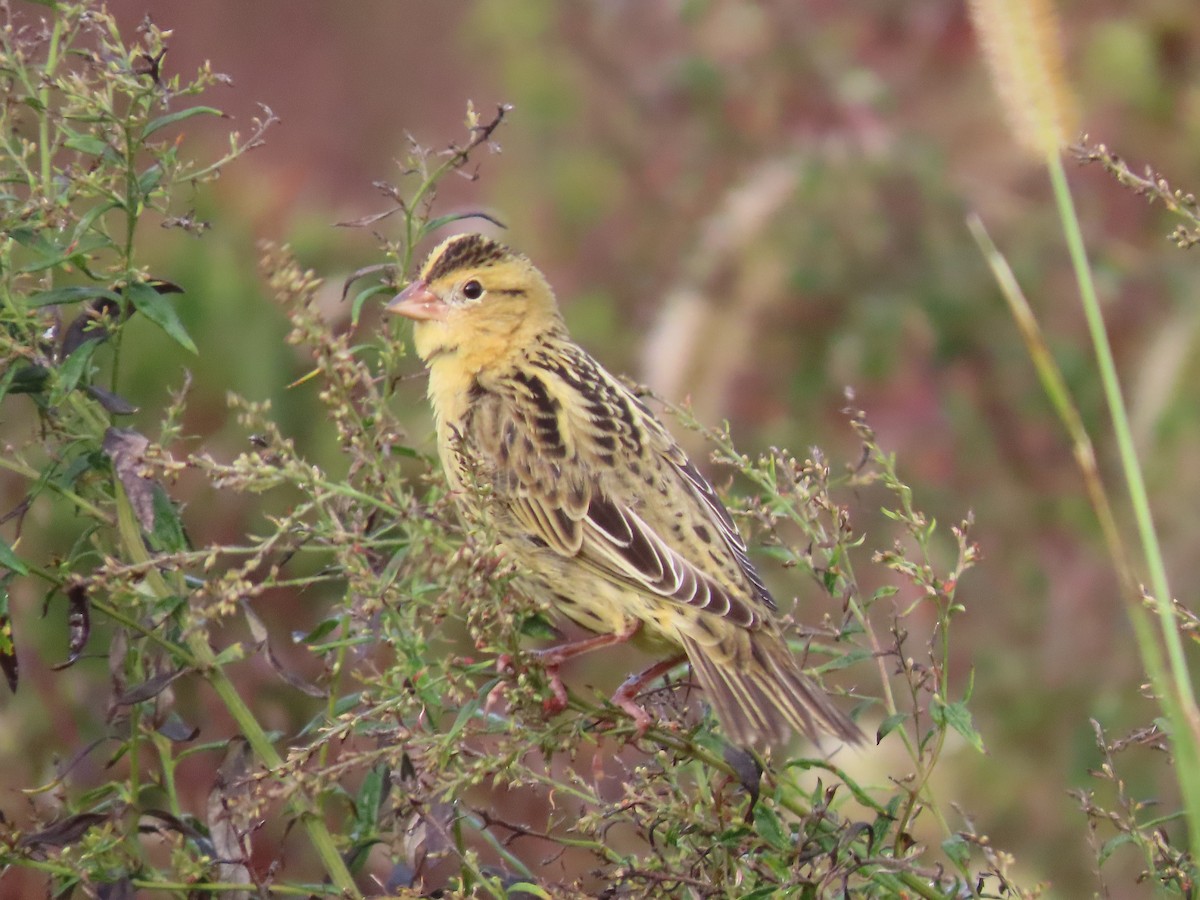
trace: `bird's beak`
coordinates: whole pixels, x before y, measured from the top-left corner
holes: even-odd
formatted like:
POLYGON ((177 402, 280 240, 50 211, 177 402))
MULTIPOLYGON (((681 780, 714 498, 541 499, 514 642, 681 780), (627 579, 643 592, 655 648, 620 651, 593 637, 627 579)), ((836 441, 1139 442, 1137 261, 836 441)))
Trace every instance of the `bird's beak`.
POLYGON ((429 320, 442 321, 446 318, 448 308, 444 301, 429 289, 425 282, 418 280, 410 284, 385 307, 387 312, 400 315, 414 320, 423 321, 429 320))

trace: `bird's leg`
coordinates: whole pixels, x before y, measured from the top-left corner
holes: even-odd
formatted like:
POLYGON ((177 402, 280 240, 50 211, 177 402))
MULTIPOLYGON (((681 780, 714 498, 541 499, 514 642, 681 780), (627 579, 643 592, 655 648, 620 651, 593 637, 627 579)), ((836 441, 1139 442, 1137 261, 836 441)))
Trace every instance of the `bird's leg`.
POLYGON ((542 650, 533 650, 529 654, 539 661, 550 681, 550 686, 553 696, 544 702, 543 707, 547 715, 562 711, 567 706, 567 692, 559 674, 559 669, 563 663, 575 657, 599 648, 627 642, 637 633, 641 625, 640 621, 636 620, 622 631, 593 637, 542 650))
POLYGON ((687 658, 683 653, 667 659, 656 663, 640 673, 630 676, 612 695, 611 702, 627 713, 634 720, 636 727, 635 740, 641 739, 652 722, 650 715, 635 699, 645 686, 668 672, 687 658))

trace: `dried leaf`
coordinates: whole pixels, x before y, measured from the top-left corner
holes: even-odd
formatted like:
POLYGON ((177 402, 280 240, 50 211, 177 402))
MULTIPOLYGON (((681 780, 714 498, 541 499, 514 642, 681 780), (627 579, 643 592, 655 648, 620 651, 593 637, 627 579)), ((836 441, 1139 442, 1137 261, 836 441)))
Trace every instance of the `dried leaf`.
POLYGON ((201 730, 199 726, 190 726, 175 713, 171 713, 163 724, 158 728, 158 732, 173 742, 184 743, 192 741, 199 735, 201 730))
POLYGON ((65 360, 72 356, 79 347, 88 342, 106 340, 111 332, 110 323, 116 321, 120 312, 120 307, 116 300, 116 296, 109 291, 91 302, 71 323, 63 333, 59 354, 60 359, 65 360))
POLYGON ((277 657, 270 643, 268 629, 248 603, 243 600, 242 607, 256 648, 265 651, 269 665, 286 683, 309 696, 317 698, 324 698, 328 696, 328 691, 310 682, 287 668, 277 657))
POLYGON ((154 698, 165 690, 175 680, 185 673, 188 669, 183 668, 170 672, 168 672, 155 676, 118 696, 113 703, 118 706, 130 706, 154 698))
POLYGON ((151 287, 160 295, 173 294, 184 294, 185 290, 177 284, 161 278, 152 277, 144 283, 151 287))
POLYGON ((52 667, 56 671, 70 667, 79 659, 90 635, 90 608, 86 589, 83 584, 77 582, 69 587, 67 593, 70 606, 68 616, 69 640, 68 657, 66 661, 52 667))
POLYGON ((133 415, 140 409, 119 395, 94 385, 88 385, 85 390, 93 399, 97 400, 106 411, 114 415, 133 415))
POLYGON ((754 808, 759 798, 761 779, 763 771, 761 764, 755 756, 746 750, 727 744, 723 755, 725 760, 734 770, 740 783, 746 790, 750 796, 751 800, 750 808, 747 812, 748 822, 753 814, 754 808))
POLYGON ((90 753, 102 744, 114 738, 108 736, 103 736, 94 740, 78 751, 65 763, 57 766, 57 775, 52 781, 30 789, 22 789, 22 793, 30 796, 47 793, 58 787, 80 761, 86 758, 90 753))
POLYGON ((46 367, 35 364, 18 364, 7 371, 12 372, 11 379, 6 372, 5 379, 7 383, 6 393, 17 394, 39 394, 44 390, 49 378, 49 371, 46 367))
MULTIPOLYGON (((249 870, 245 863, 250 854, 250 791, 248 781, 251 756, 250 744, 243 737, 236 737, 229 742, 224 760, 218 770, 215 782, 207 800, 207 822, 217 863, 214 877, 219 883, 252 884, 249 870)), ((232 900, 248 900, 250 892, 244 891, 223 892, 223 896, 232 900)))
POLYGON ((65 847, 78 841, 86 831, 92 827, 108 820, 108 815, 94 813, 80 813, 63 820, 45 829, 22 837, 18 843, 19 848, 65 847))
MULTIPOLYGON (((166 829, 178 832, 196 843, 205 854, 216 855, 213 846, 209 838, 188 822, 177 817, 167 811, 155 809, 147 809, 142 814, 143 818, 150 818, 159 820, 166 829)), ((139 831, 161 830, 161 826, 155 826, 139 825, 139 831)))
POLYGON ((149 440, 134 430, 109 427, 105 433, 102 445, 103 452, 111 459, 115 472, 127 495, 134 512, 144 531, 150 532, 154 531, 154 481, 140 473, 141 463, 149 447, 149 440))
POLYGON ((241 604, 252 638, 255 644, 256 648, 260 648, 268 642, 269 632, 261 619, 248 603, 243 600, 241 604))
POLYGON ((118 629, 113 635, 109 644, 108 663, 109 673, 113 697, 119 697, 125 693, 127 685, 125 674, 125 659, 128 646, 128 640, 124 629, 118 629))
POLYGON ((417 874, 414 868, 403 861, 395 865, 389 874, 384 889, 390 894, 398 894, 407 889, 417 887, 417 874))
MULTIPOLYGON (((341 301, 345 302, 351 287, 354 283, 367 275, 382 272, 387 272, 387 281, 393 282, 396 274, 396 266, 391 263, 380 263, 361 268, 352 273, 343 283, 341 301)), ((352 223, 346 223, 348 227, 352 223)))
POLYGON ((340 222, 335 223, 335 227, 350 228, 354 228, 365 227, 387 218, 403 210, 403 206, 398 206, 380 213, 370 214, 355 220, 340 222))

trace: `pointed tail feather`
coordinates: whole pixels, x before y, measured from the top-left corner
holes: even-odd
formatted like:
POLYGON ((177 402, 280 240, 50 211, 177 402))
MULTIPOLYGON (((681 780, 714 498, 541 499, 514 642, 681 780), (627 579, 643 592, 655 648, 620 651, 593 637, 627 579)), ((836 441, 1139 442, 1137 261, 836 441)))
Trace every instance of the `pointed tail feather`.
POLYGON ((767 633, 743 634, 748 641, 748 653, 725 654, 722 647, 706 647, 689 637, 683 636, 683 644, 692 667, 711 703, 723 728, 734 743, 745 746, 779 745, 793 732, 803 733, 818 743, 822 734, 831 734, 850 743, 859 743, 864 739, 861 731, 847 715, 837 708, 817 683, 801 672, 795 659, 781 638, 767 633))

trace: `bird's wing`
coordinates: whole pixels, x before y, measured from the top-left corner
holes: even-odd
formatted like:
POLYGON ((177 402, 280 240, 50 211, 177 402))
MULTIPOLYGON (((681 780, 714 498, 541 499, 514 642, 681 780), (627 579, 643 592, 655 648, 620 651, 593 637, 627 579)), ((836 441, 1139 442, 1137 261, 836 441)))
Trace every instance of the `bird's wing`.
POLYGON ((643 405, 579 350, 568 366, 556 359, 508 377, 502 389, 477 399, 469 437, 486 462, 496 499, 509 513, 522 534, 567 557, 574 557, 599 576, 701 610, 751 629, 761 621, 760 605, 775 606, 749 560, 745 546, 730 516, 710 485, 643 405))

